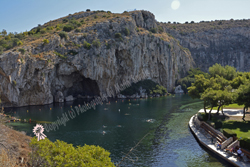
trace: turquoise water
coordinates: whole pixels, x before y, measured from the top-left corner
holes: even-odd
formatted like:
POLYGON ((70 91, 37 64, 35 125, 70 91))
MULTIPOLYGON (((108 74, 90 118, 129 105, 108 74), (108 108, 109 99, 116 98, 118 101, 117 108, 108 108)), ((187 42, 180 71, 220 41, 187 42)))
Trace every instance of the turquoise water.
MULTIPOLYGON (((66 124, 59 127, 59 130, 47 132, 44 132, 50 140, 54 141, 57 139, 76 145, 99 145, 107 150, 111 151, 111 158, 113 162, 118 163, 122 158, 131 148, 135 146, 138 141, 148 134, 135 150, 130 155, 130 159, 126 159, 121 166, 147 166, 158 167, 167 166, 188 167, 194 166, 215 167, 228 166, 227 163, 210 154, 199 145, 191 133, 188 127, 188 122, 191 116, 195 114, 202 106, 202 102, 191 99, 188 95, 177 96, 173 97, 163 97, 150 99, 126 100, 112 100, 108 103, 96 106, 96 110, 92 109, 75 117, 74 119, 70 119, 66 124), (147 122, 150 118, 153 121, 147 122), (102 134, 104 130, 106 133, 102 134)), ((33 106, 9 109, 8 112, 21 119, 45 121, 56 121, 57 117, 61 117, 62 113, 70 111, 71 106, 73 107, 83 103, 83 101, 75 101, 71 103, 57 104, 42 106, 33 106)), ((10 123, 11 126, 18 130, 27 132, 27 134, 33 136, 32 131, 34 124, 24 123, 10 123)))

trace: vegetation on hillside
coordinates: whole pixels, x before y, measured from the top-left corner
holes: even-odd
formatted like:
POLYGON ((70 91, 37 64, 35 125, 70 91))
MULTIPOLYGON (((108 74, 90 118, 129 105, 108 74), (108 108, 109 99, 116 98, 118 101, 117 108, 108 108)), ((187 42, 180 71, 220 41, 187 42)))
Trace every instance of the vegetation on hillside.
POLYGON ((231 20, 223 20, 205 21, 201 21, 198 23, 193 22, 195 21, 187 22, 181 24, 177 22, 170 23, 172 22, 165 23, 161 23, 161 25, 167 27, 165 28, 170 29, 178 31, 180 34, 181 35, 186 35, 189 33, 193 33, 206 31, 218 29, 225 29, 237 27, 244 27, 249 28, 250 26, 250 21, 249 19, 245 19, 239 20, 229 19, 231 20))
MULTIPOLYGON (((75 30, 76 34, 82 31, 82 29, 95 25, 96 23, 104 21, 108 19, 112 20, 113 19, 120 17, 129 17, 129 15, 127 14, 114 14, 109 11, 93 11, 95 12, 91 12, 89 16, 77 18, 78 17, 73 17, 81 14, 85 12, 79 12, 72 15, 71 14, 65 17, 54 20, 44 24, 45 25, 40 25, 40 24, 36 27, 31 29, 30 31, 27 31, 19 33, 15 32, 16 33, 8 32, 3 29, 0 33, 0 54, 1 54, 5 51, 13 48, 16 47, 35 43, 38 44, 42 43, 43 44, 48 44, 48 40, 51 35, 57 33, 59 34, 61 38, 63 38, 67 39, 68 35, 66 34, 71 31, 75 30), (47 39, 46 41, 43 39, 47 39)), ((129 32, 128 29, 125 29, 125 34, 129 36, 129 32)))
POLYGON ((65 142, 57 140, 58 141, 52 142, 47 138, 39 141, 38 142, 36 136, 31 139, 30 145, 32 149, 32 152, 30 156, 30 162, 32 166, 52 166, 50 167, 65 166, 76 167, 80 166, 82 167, 97 166, 101 166, 114 167, 115 165, 111 162, 111 158, 109 157, 110 153, 104 149, 98 146, 90 145, 79 146, 75 147, 71 144, 68 144, 65 142))
MULTIPOLYGON (((98 30, 95 26, 99 23, 103 22, 108 21, 112 23, 115 22, 119 24, 122 17, 127 22, 132 21, 131 12, 125 12, 121 14, 116 14, 109 11, 88 11, 86 12, 80 12, 76 13, 48 22, 43 25, 39 24, 38 26, 33 28, 29 31, 18 33, 7 32, 5 29, 0 32, 0 54, 11 49, 14 51, 19 51, 20 47, 25 50, 20 53, 24 54, 25 53, 40 59, 45 58, 41 55, 46 54, 52 54, 54 51, 48 53, 42 52, 34 55, 30 52, 28 52, 24 46, 29 46, 38 47, 36 51, 37 52, 41 46, 45 46, 51 43, 56 33, 58 35, 62 38, 60 39, 65 39, 65 47, 72 47, 75 49, 78 49, 82 47, 86 49, 92 49, 99 48, 102 44, 106 44, 108 50, 110 47, 110 42, 106 40, 95 39, 90 41, 89 40, 84 43, 76 44, 68 38, 72 35, 72 32, 76 34, 84 37, 83 43, 90 35, 95 36, 98 30)), ((175 39, 171 35, 164 32, 163 26, 158 25, 158 27, 153 29, 148 30, 141 27, 136 27, 136 32, 139 34, 146 34, 157 37, 164 41, 170 42, 170 40, 175 39)), ((123 27, 120 32, 114 32, 114 34, 109 33, 105 34, 113 38, 118 42, 123 41, 131 35, 132 30, 127 27, 123 27)), ((190 51, 186 48, 181 47, 178 42, 178 44, 185 53, 190 51)), ((67 56, 67 53, 59 53, 64 55, 62 56, 67 56)), ((109 29, 113 29, 112 24, 110 25, 109 29)), ((60 48, 64 47, 60 43, 60 48)), ((170 50, 171 48, 170 44, 169 46, 170 50)))

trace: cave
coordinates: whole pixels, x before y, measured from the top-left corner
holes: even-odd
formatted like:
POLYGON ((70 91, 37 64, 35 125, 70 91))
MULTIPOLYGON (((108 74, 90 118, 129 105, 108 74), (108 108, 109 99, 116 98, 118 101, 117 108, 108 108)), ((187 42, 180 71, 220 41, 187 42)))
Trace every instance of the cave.
POLYGON ((68 87, 64 89, 63 93, 65 97, 68 96, 72 95, 75 97, 77 97, 77 95, 87 96, 98 96, 100 95, 100 91, 98 85, 96 81, 89 78, 87 78, 83 76, 76 72, 74 73, 73 73, 69 76, 60 77, 61 80, 63 78, 68 80, 68 82, 71 81, 71 87, 68 87))

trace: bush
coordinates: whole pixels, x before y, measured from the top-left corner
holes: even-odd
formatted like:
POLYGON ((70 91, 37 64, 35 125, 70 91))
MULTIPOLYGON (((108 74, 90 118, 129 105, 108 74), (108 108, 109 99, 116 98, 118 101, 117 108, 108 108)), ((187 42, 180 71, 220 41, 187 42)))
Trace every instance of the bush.
POLYGON ((59 34, 59 35, 63 40, 63 38, 67 39, 68 38, 68 34, 64 31, 61 31, 59 34))
POLYGON ((93 40, 92 45, 93 45, 98 48, 99 48, 101 44, 99 39, 95 39, 97 40, 93 40))
POLYGON ((150 89, 150 94, 158 94, 163 95, 167 93, 167 89, 161 85, 156 85, 156 87, 151 90, 150 89))
POLYGON ((16 81, 14 79, 12 82, 15 87, 16 85, 16 81))
POLYGON ((23 48, 21 48, 17 51, 21 52, 21 54, 23 54, 27 51, 23 48))
POLYGON ((237 140, 241 141, 240 142, 240 147, 250 150, 250 139, 246 138, 242 138, 237 140))
POLYGON ((24 37, 24 33, 26 32, 22 33, 19 33, 14 36, 14 37, 20 39, 21 41, 24 37))
POLYGON ((46 138, 46 139, 38 141, 36 137, 35 137, 31 139, 30 146, 32 149, 31 160, 34 160, 30 163, 33 164, 30 166, 35 166, 35 163, 37 159, 41 159, 45 160, 45 163, 44 163, 39 166, 107 166, 114 167, 115 165, 111 162, 110 153, 101 147, 92 145, 92 146, 87 145, 74 147, 72 144, 68 144, 65 142, 58 140, 54 142, 52 142, 46 138))
POLYGON ((116 38, 122 39, 122 37, 121 33, 116 33, 115 35, 115 39, 116 38))
POLYGON ((157 33, 157 29, 156 28, 152 28, 151 27, 150 32, 155 33, 157 33))
POLYGON ((99 17, 96 15, 95 14, 94 19, 97 19, 99 17))
POLYGON ((44 39, 43 41, 43 45, 49 44, 49 40, 48 39, 44 39))
POLYGON ((48 30, 52 30, 55 29, 51 26, 49 26, 45 29, 48 30))
POLYGON ((159 33, 163 33, 164 31, 162 26, 158 26, 158 29, 159 33))
POLYGON ((74 29, 74 26, 70 24, 68 24, 63 27, 63 31, 69 32, 74 29))
POLYGON ((91 48, 91 44, 86 41, 84 41, 83 45, 85 49, 89 49, 88 50, 91 48))
POLYGON ((130 30, 126 27, 124 30, 124 34, 127 36, 131 35, 130 34, 130 30))
POLYGON ((30 35, 32 35, 36 33, 32 30, 27 33, 30 35))
POLYGON ((3 52, 3 48, 4 47, 0 46, 0 56, 3 52))
POLYGON ((68 58, 67 57, 62 55, 63 54, 57 53, 59 52, 54 51, 54 55, 55 54, 60 57, 64 59, 68 58))
POLYGON ((69 21, 67 20, 69 19, 65 18, 63 19, 63 23, 65 23, 69 21))
POLYGON ((80 32, 82 31, 78 28, 74 31, 76 32, 80 32))
POLYGON ((19 46, 23 45, 22 41, 18 41, 17 44, 17 46, 19 46))
POLYGON ((46 29, 45 28, 41 30, 40 29, 41 34, 45 34, 46 33, 46 29))
POLYGON ((227 128, 223 129, 223 133, 227 138, 235 136, 236 138, 237 136, 237 134, 231 130, 229 129, 225 129, 227 128))

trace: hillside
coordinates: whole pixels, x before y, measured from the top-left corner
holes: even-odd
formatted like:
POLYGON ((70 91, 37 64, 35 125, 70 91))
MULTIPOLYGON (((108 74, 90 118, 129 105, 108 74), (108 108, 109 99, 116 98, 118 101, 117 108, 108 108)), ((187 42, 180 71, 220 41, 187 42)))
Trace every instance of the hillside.
POLYGON ((234 20, 233 19, 229 20, 202 21, 199 23, 189 22, 183 24, 169 23, 161 23, 165 30, 180 42, 180 46, 181 45, 189 49, 195 62, 196 66, 203 70, 203 71, 207 71, 209 67, 216 63, 233 66, 240 71, 250 71, 250 42, 249 38, 250 34, 250 20, 242 19, 244 20, 234 20))
POLYGON ((0 89, 1 99, 4 106, 15 106, 38 105, 48 104, 54 102, 59 102, 56 97, 65 98, 69 96, 77 97, 89 95, 91 96, 100 95, 107 92, 107 88, 115 90, 114 85, 119 84, 127 80, 131 82, 134 76, 140 76, 143 72, 148 71, 152 80, 166 87, 168 91, 172 91, 175 85, 175 81, 184 76, 186 73, 194 64, 189 50, 181 46, 177 40, 165 32, 163 27, 156 21, 154 15, 147 11, 136 11, 120 14, 114 14, 110 12, 100 11, 92 11, 76 13, 47 23, 34 28, 28 32, 17 34, 2 35, 0 42, 3 52, 0 56, 0 89))

